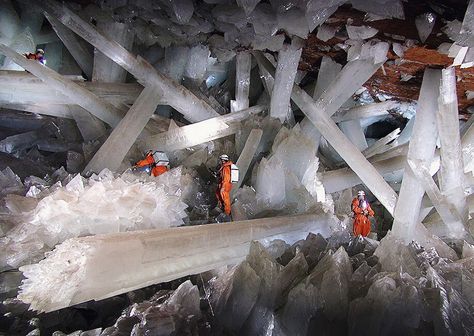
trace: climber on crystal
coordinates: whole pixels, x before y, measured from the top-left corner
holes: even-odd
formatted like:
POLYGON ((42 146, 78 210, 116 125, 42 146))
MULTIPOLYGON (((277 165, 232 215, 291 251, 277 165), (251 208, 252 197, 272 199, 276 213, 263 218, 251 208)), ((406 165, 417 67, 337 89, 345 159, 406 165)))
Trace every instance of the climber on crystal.
POLYGON ((230 192, 232 188, 232 183, 234 183, 235 177, 234 173, 234 180, 231 172, 237 168, 229 159, 228 155, 224 154, 219 157, 220 163, 217 173, 218 180, 218 184, 216 192, 216 196, 218 201, 218 205, 227 215, 231 215, 231 205, 230 192))
POLYGON ((35 60, 44 65, 46 64, 46 61, 44 57, 44 50, 42 49, 38 49, 37 48, 36 53, 28 53, 23 55, 28 59, 35 60))
POLYGON ((155 177, 160 175, 168 171, 169 171, 169 161, 167 155, 163 152, 150 150, 144 155, 146 155, 144 159, 139 161, 134 165, 133 169, 140 171, 145 171, 151 175, 155 176, 155 177))
POLYGON ((374 212, 371 207, 368 201, 366 200, 364 191, 358 191, 358 197, 353 199, 351 206, 354 220, 353 225, 353 232, 355 236, 361 235, 366 238, 370 232, 371 226, 369 216, 374 217, 374 212))

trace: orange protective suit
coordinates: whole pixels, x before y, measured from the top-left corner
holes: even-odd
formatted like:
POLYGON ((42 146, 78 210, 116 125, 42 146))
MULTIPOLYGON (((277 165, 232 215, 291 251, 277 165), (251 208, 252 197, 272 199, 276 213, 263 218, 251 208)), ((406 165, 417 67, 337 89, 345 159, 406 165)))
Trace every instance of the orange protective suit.
POLYGON ((222 164, 219 170, 219 175, 218 186, 216 191, 216 195, 218 202, 219 207, 222 208, 227 215, 231 215, 231 205, 230 192, 232 188, 231 175, 231 168, 232 162, 228 161, 222 164))
POLYGON ((148 153, 145 158, 145 159, 139 161, 134 165, 137 167, 144 167, 148 166, 152 167, 151 174, 156 177, 168 171, 170 169, 166 166, 160 165, 156 165, 152 153, 148 153))
POLYGON ((355 236, 361 235, 366 238, 370 232, 371 226, 369 216, 374 217, 374 212, 371 208, 370 204, 365 200, 362 202, 357 198, 354 198, 352 202, 352 210, 354 214, 353 231, 355 236), (364 206, 363 202, 365 202, 365 209, 364 206))

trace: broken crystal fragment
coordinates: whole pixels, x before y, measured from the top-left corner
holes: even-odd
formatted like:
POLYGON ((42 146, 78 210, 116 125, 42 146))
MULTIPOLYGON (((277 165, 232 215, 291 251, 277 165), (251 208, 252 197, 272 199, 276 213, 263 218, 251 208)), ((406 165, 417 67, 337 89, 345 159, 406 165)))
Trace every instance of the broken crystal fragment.
POLYGON ((318 28, 318 31, 316 37, 321 40, 325 42, 326 42, 335 36, 335 34, 338 28, 324 24, 318 28))
POLYGON ((356 26, 346 25, 346 28, 349 38, 353 40, 361 40, 368 39, 374 36, 378 33, 378 30, 374 28, 366 26, 356 26))

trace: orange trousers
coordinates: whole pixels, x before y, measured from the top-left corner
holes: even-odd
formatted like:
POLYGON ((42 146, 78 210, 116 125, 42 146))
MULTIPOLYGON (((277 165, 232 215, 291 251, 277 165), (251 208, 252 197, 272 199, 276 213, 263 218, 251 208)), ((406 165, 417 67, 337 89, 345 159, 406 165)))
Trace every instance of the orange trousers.
POLYGON ((230 183, 223 183, 219 185, 216 191, 216 199, 217 197, 219 207, 224 210, 224 212, 228 215, 232 214, 231 213, 231 203, 230 192, 232 188, 232 184, 230 183))
POLYGON ((353 228, 353 232, 355 236, 361 235, 364 237, 368 236, 370 232, 371 226, 370 221, 368 217, 362 214, 357 214, 354 219, 353 228))

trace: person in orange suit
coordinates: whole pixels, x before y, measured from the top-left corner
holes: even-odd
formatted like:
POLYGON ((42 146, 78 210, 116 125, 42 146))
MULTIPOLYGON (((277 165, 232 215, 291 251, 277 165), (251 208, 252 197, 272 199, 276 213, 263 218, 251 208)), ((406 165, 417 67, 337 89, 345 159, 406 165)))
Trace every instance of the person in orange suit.
POLYGON ((154 151, 150 150, 146 153, 146 157, 144 159, 137 162, 134 167, 140 170, 146 171, 150 171, 151 175, 155 176, 156 177, 170 170, 168 165, 157 164, 153 156, 153 152, 154 151))
POLYGON ((36 53, 28 53, 23 55, 28 59, 35 60, 44 65, 46 64, 46 61, 44 57, 44 51, 41 49, 37 49, 36 53))
POLYGON ((374 212, 371 207, 368 201, 366 200, 364 191, 358 191, 358 197, 353 199, 352 204, 352 211, 354 215, 353 230, 354 235, 356 236, 360 235, 364 237, 368 236, 370 232, 371 226, 369 216, 374 217, 374 212))
POLYGON ((218 171, 218 184, 216 192, 216 195, 218 202, 219 207, 224 210, 227 215, 231 215, 231 203, 230 192, 232 188, 231 175, 231 166, 233 163, 229 159, 228 155, 224 154, 219 157, 221 162, 218 171))

